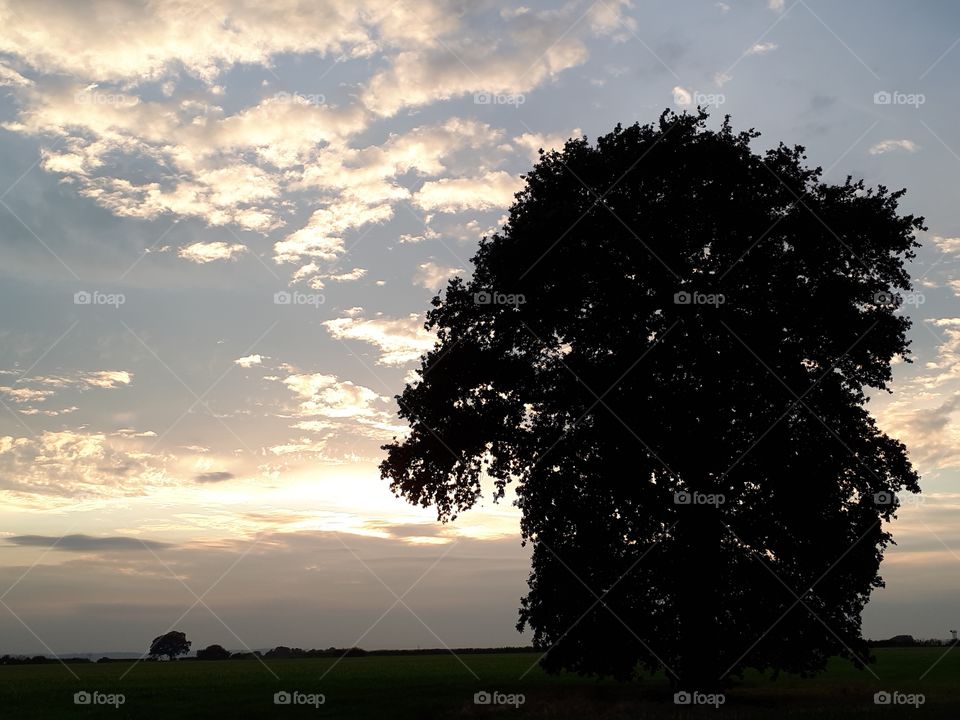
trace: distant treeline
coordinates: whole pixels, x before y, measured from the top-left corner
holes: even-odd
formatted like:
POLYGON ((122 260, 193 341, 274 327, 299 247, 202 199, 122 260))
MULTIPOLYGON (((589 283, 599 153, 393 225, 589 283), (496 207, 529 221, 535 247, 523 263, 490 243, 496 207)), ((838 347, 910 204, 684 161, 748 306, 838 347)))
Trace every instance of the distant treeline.
POLYGON ((89 658, 77 657, 52 658, 40 655, 35 656, 17 655, 4 655, 0 657, 0 665, 30 665, 34 664, 67 663, 88 663, 93 661, 89 658))
MULTIPOLYGON (((484 654, 524 653, 535 652, 533 647, 465 648, 458 648, 450 650, 443 648, 409 649, 381 649, 368 651, 358 647, 349 648, 305 649, 279 646, 268 651, 236 652, 224 657, 219 646, 212 646, 197 652, 197 659, 250 659, 256 656, 266 659, 341 657, 424 655, 444 654, 453 652, 459 655, 484 654)), ((184 658, 188 660, 195 658, 184 658)))
MULTIPOLYGON (((217 644, 197 651, 197 657, 184 657, 182 661, 203 660, 248 660, 257 658, 270 659, 340 657, 427 655, 446 654, 452 652, 460 655, 487 654, 528 653, 536 651, 533 647, 466 648, 457 648, 450 650, 443 648, 409 649, 384 649, 368 651, 357 647, 350 648, 304 649, 279 646, 265 652, 258 651, 248 652, 229 652, 217 644)), ((39 655, 34 656, 6 654, 0 657, 0 665, 24 665, 62 663, 91 663, 95 661, 89 657, 70 657, 56 658, 39 655)), ((96 663, 129 663, 136 658, 116 658, 100 657, 96 663)), ((152 658, 144 657, 142 662, 159 662, 152 658)))
MULTIPOLYGON (((306 649, 278 646, 265 652, 258 650, 251 652, 231 652, 218 645, 212 645, 197 651, 196 657, 183 657, 180 661, 207 660, 229 660, 278 659, 384 656, 442 655, 453 652, 458 655, 530 653, 538 651, 534 647, 456 648, 391 649, 365 650, 357 647, 347 648, 306 649)), ((129 663, 137 658, 116 658, 102 657, 95 661, 87 657, 64 657, 58 658, 39 655, 32 656, 7 654, 0 657, 0 665, 25 665, 63 663, 129 663)), ((908 635, 900 635, 884 640, 867 640, 870 647, 945 647, 957 644, 957 640, 931 639, 918 639, 908 635)), ((161 662, 154 658, 144 657, 141 662, 161 662)))
POLYGON ((909 635, 900 635, 884 640, 869 640, 868 644, 873 647, 946 647, 957 643, 957 640, 929 639, 916 639, 909 635))

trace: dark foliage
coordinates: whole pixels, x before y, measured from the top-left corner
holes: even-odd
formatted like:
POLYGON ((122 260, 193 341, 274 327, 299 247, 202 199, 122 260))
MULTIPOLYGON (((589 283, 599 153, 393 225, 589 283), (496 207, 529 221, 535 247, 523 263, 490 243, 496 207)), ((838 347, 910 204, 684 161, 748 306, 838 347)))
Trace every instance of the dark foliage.
POLYGON ((196 655, 199 660, 221 660, 230 659, 231 653, 220 645, 214 644, 205 648, 198 650, 196 655))
POLYGON ((170 660, 174 660, 176 657, 187 654, 190 650, 191 642, 187 640, 184 632, 171 631, 154 639, 151 644, 148 655, 152 658, 166 657, 170 660))
POLYGON ((898 490, 920 491, 904 445, 881 432, 866 408, 866 388, 887 389, 894 357, 906 358, 908 321, 898 306, 897 293, 911 288, 904 262, 912 258, 922 219, 898 214, 898 193, 849 179, 841 185, 822 183, 820 169, 804 167, 804 148, 781 145, 759 156, 750 148, 758 133, 706 129, 707 116, 666 113, 655 124, 616 129, 590 146, 584 137, 540 157, 501 232, 481 242, 471 280, 452 279, 427 316, 438 343, 422 360, 418 379, 397 398, 412 433, 390 444, 380 470, 396 494, 419 506, 436 506, 440 520, 451 520, 481 499, 481 477, 491 477, 500 498, 508 482, 516 485, 524 539, 534 547, 528 594, 521 602, 519 627, 530 626, 546 669, 624 677, 665 668, 679 687, 708 689, 748 668, 809 673, 821 670, 831 655, 868 662, 869 650, 861 635, 861 612, 872 590, 883 585, 877 569, 891 537, 880 524, 896 514, 898 490))

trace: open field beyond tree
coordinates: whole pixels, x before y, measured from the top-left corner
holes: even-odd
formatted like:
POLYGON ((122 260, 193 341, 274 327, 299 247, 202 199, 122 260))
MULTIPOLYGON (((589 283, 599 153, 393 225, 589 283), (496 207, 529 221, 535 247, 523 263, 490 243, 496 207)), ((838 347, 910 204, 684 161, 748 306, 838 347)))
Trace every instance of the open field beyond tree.
POLYGON ((538 654, 396 656, 334 659, 270 660, 269 666, 278 679, 256 660, 151 662, 139 663, 120 681, 132 662, 71 664, 78 681, 60 664, 0 667, 0 703, 4 717, 29 719, 105 717, 118 718, 275 718, 298 717, 335 718, 479 718, 486 717, 543 718, 652 718, 723 717, 727 718, 876 717, 956 718, 960 712, 956 692, 960 683, 960 653, 956 649, 936 648, 878 648, 873 673, 857 670, 844 661, 833 660, 825 674, 811 679, 783 676, 774 681, 751 674, 729 688, 722 707, 687 707, 675 705, 667 682, 662 676, 627 685, 566 675, 548 676, 535 665, 538 654), (923 705, 875 705, 874 693, 924 694, 923 705), (76 705, 75 692, 124 695, 123 705, 76 705), (498 700, 514 699, 514 704, 479 705, 474 702, 475 693, 499 693, 498 700), (300 704, 276 705, 275 692, 299 693, 300 704), (311 695, 323 695, 322 705, 302 704, 311 695))

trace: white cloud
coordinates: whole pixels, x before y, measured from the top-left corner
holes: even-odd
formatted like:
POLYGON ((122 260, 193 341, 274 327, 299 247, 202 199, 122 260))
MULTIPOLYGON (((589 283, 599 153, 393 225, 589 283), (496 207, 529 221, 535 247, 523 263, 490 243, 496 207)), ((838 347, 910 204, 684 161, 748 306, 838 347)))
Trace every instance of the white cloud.
POLYGON ((25 387, 14 388, 5 386, 0 388, 0 392, 10 400, 16 403, 22 403, 43 401, 56 393, 51 390, 42 390, 25 387))
POLYGON ((551 134, 526 132, 514 138, 513 143, 526 150, 530 159, 536 161, 539 157, 539 152, 541 148, 548 152, 553 149, 562 150, 567 139, 580 137, 583 131, 579 128, 575 128, 567 133, 557 133, 551 134))
POLYGON ((42 151, 43 168, 66 175, 76 181, 78 192, 119 216, 152 219, 164 213, 200 218, 211 225, 236 224, 247 229, 267 232, 284 224, 281 214, 287 205, 280 197, 287 183, 297 180, 283 175, 278 168, 307 161, 330 142, 341 143, 346 136, 365 127, 363 108, 342 109, 295 104, 269 97, 226 118, 219 109, 177 98, 145 102, 135 96, 78 84, 61 87, 29 88, 22 95, 24 108, 17 119, 3 124, 6 129, 24 134, 60 136, 62 149, 57 152, 42 151), (125 177, 129 165, 116 159, 137 159, 168 169, 159 179, 146 182, 125 177))
POLYGON ((386 0, 329 0, 323 3, 304 3, 293 0, 278 0, 267 4, 246 0, 213 0, 200 6, 187 0, 166 0, 132 5, 118 0, 81 6, 69 0, 41 3, 3 3, 0 7, 0 22, 6 29, 0 38, 0 51, 19 57, 42 73, 62 73, 108 80, 155 80, 175 75, 180 67, 211 84, 222 72, 237 63, 269 65, 272 57, 278 53, 368 55, 381 45, 428 41, 434 32, 442 34, 456 29, 459 18, 445 10, 446 2, 425 0, 410 10, 386 0))
POLYGON ((350 271, 342 273, 328 275, 323 278, 335 282, 346 282, 359 280, 367 274, 367 270, 363 268, 355 268, 350 271))
POLYGON ((402 244, 414 244, 422 242, 429 239, 435 239, 440 237, 440 233, 436 232, 432 228, 426 227, 424 233, 420 234, 401 234, 398 241, 402 244))
POLYGON ((781 12, 784 8, 785 4, 785 0, 768 0, 768 8, 777 12, 781 12))
MULTIPOLYGON (((0 394, 8 400, 18 405, 18 412, 27 415, 54 417, 74 412, 79 408, 72 406, 55 409, 44 407, 36 407, 35 403, 43 403, 64 390, 83 392, 91 388, 112 389, 128 385, 132 382, 133 375, 126 371, 104 371, 76 372, 70 375, 18 377, 14 386, 0 386, 0 394)), ((0 375, 19 375, 17 371, 3 370, 0 375)))
POLYGON ((418 285, 428 290, 436 291, 442 287, 448 278, 464 272, 462 268, 440 266, 432 260, 419 265, 418 270, 415 274, 413 280, 414 284, 418 285))
POLYGON ((334 430, 340 427, 336 422, 332 422, 328 420, 304 420, 296 423, 291 427, 296 429, 319 433, 334 430))
POLYGON ((243 368, 250 368, 254 366, 258 366, 262 364, 263 358, 260 354, 253 354, 233 360, 235 364, 243 368))
POLYGON ((320 268, 318 264, 314 262, 311 262, 304 265, 292 274, 290 280, 292 284, 307 278, 320 272, 320 268))
POLYGON ((435 210, 443 212, 454 212, 466 210, 483 210, 508 207, 513 203, 515 193, 523 187, 523 179, 503 171, 496 171, 472 178, 445 178, 435 181, 427 181, 413 197, 413 203, 424 210, 435 210))
POLYGON ((33 407, 29 407, 19 408, 19 412, 25 415, 41 415, 49 417, 55 417, 71 413, 80 409, 76 406, 71 406, 57 410, 45 409, 33 407))
POLYGON ((334 259, 345 251, 344 240, 342 236, 345 231, 358 228, 368 224, 384 222, 393 216, 393 207, 387 204, 372 206, 358 200, 348 200, 331 203, 328 207, 315 211, 306 226, 289 235, 274 246, 275 258, 276 263, 287 263, 300 261, 304 257, 327 259, 334 259))
MULTIPOLYGON (((636 25, 625 0, 594 3, 578 0, 554 9, 502 14, 452 0, 426 0, 411 8, 385 0, 335 0, 317 5, 281 0, 266 7, 251 0, 214 0, 200 9, 183 0, 164 0, 130 7, 111 0, 82 11, 66 0, 50 0, 43 7, 0 4, 0 21, 12 30, 0 37, 0 51, 37 76, 29 79, 7 65, 0 65, 0 82, 13 86, 19 110, 3 127, 12 132, 57 140, 58 149, 41 148, 42 167, 72 183, 76 192, 119 216, 152 220, 163 214, 199 219, 211 226, 233 225, 266 234, 283 226, 296 208, 290 192, 317 190, 322 198, 306 226, 291 231, 275 245, 276 262, 309 261, 294 274, 293 282, 320 274, 306 270, 312 260, 333 260, 345 250, 344 233, 391 219, 396 203, 412 199, 401 177, 413 172, 427 180, 413 201, 420 209, 456 212, 508 206, 521 180, 497 168, 511 157, 501 131, 480 122, 456 118, 390 136, 378 145, 352 147, 350 141, 368 129, 375 116, 475 91, 502 93, 528 92, 585 60, 588 35, 623 39, 636 25), (383 61, 354 98, 341 106, 322 98, 302 101, 297 93, 265 93, 251 105, 226 111, 221 76, 236 63, 268 67, 279 54, 318 55, 340 59, 378 54, 383 61), (148 98, 139 88, 143 82, 158 82, 162 93, 148 98), (450 60, 448 48, 454 48, 471 69, 450 60), (495 25, 492 38, 480 30, 488 19, 495 25), (202 79, 200 88, 184 80, 184 74, 202 79), (155 172, 130 172, 141 165, 155 172)), ((205 247, 196 244, 180 250, 183 257, 199 264, 235 256, 235 245, 205 247)), ((520 136, 517 144, 554 143, 552 136, 520 136)))
MULTIPOLYGON (((926 390, 931 390, 951 381, 960 380, 960 318, 929 318, 925 321, 939 331, 934 331, 941 341, 937 349, 936 359, 926 363, 925 368, 926 372, 915 378, 913 382, 926 390)), ((960 292, 960 287, 952 287, 955 293, 960 292)))
POLYGON ((80 379, 81 382, 93 387, 108 389, 116 388, 122 385, 129 385, 133 379, 133 375, 126 371, 96 371, 83 374, 80 379))
POLYGON ((23 76, 15 70, 0 62, 0 86, 18 86, 25 87, 33 84, 33 81, 23 76))
POLYGON ((680 86, 674 86, 672 91, 673 93, 673 101, 676 105, 683 106, 689 106, 692 101, 692 95, 688 90, 680 86))
POLYGON ((317 456, 317 459, 332 460, 333 458, 328 456, 327 439, 302 438, 295 439, 279 444, 271 446, 267 448, 270 453, 280 456, 289 455, 307 454, 317 456))
POLYGON ((213 242, 197 242, 179 249, 178 253, 180 257, 195 263, 203 264, 218 260, 229 260, 246 251, 246 247, 241 244, 231 244, 221 241, 213 242))
POLYGON ((49 172, 70 175, 87 175, 86 160, 82 154, 76 153, 63 153, 57 154, 45 149, 41 149, 41 167, 49 172))
MULTIPOLYGON (((18 383, 31 383, 54 388, 73 388, 82 390, 91 387, 95 387, 109 389, 131 384, 134 375, 128 371, 110 370, 101 370, 99 371, 81 371, 68 375, 45 375, 19 378, 18 383)), ((19 374, 14 371, 0 371, 4 374, 19 374)))
POLYGON ((747 50, 745 54, 752 55, 765 54, 778 48, 777 44, 770 42, 758 42, 753 45, 747 50))
POLYGON ((877 155, 899 150, 905 151, 911 153, 918 151, 921 147, 909 139, 888 139, 880 142, 869 148, 869 154, 873 155, 877 155))
POLYGON ((299 397, 298 416, 313 416, 317 415, 330 418, 381 417, 384 412, 382 408, 376 407, 378 403, 384 403, 387 399, 382 397, 372 390, 348 381, 340 381, 336 376, 322 373, 293 374, 284 379, 283 383, 299 397))
POLYGON ((142 495, 148 488, 170 484, 165 468, 166 457, 153 455, 136 448, 127 448, 123 440, 112 440, 102 433, 66 430, 58 432, 44 432, 35 437, 0 436, 0 488, 9 498, 55 506, 64 502, 63 498, 100 497, 142 495))
POLYGON ((417 314, 412 314, 405 318, 395 318, 379 317, 368 319, 352 316, 330 320, 323 323, 332 336, 338 339, 357 340, 371 344, 379 348, 381 353, 378 363, 386 365, 400 365, 417 359, 422 354, 434 346, 434 337, 423 328, 423 320, 417 314))
POLYGON ((939 250, 942 252, 950 254, 960 253, 960 237, 951 237, 933 236, 932 240, 939 250))
POLYGON ((616 41, 628 39, 637 22, 624 12, 629 0, 614 0, 600 3, 571 2, 550 10, 501 13, 504 24, 493 37, 472 36, 466 33, 455 34, 440 42, 405 50, 392 57, 389 67, 373 76, 361 96, 366 106, 379 115, 389 116, 406 107, 419 106, 471 93, 522 95, 586 60, 588 55, 584 41, 588 34, 611 37, 616 41))
MULTIPOLYGON (((434 49, 407 50, 396 55, 387 69, 373 76, 362 95, 363 104, 381 116, 392 116, 405 107, 426 105, 438 101, 473 93, 509 96, 522 96, 559 72, 580 64, 586 60, 587 52, 581 41, 573 36, 561 37, 545 32, 527 42, 518 42, 511 46, 496 42, 452 41, 434 49), (450 51, 460 58, 460 62, 451 62, 450 51)), ((514 102, 524 102, 518 98, 514 102)))

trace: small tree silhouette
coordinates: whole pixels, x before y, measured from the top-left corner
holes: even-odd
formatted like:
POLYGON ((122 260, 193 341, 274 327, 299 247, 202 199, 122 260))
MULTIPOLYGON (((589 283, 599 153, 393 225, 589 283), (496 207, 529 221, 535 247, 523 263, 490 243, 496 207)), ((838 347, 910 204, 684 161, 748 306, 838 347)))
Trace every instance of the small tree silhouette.
POLYGON ((197 658, 207 660, 222 660, 229 659, 231 653, 217 643, 197 651, 197 658))
POLYGON ((154 639, 151 644, 149 652, 149 657, 156 658, 164 656, 173 661, 176 657, 187 654, 190 650, 191 642, 187 640, 184 632, 171 631, 154 639))
POLYGON ((862 610, 872 590, 883 585, 877 571, 891 535, 880 524, 895 515, 898 490, 920 491, 904 445, 881 432, 865 408, 865 388, 886 389, 895 355, 906 359, 909 319, 900 312, 897 292, 911 289, 904 261, 912 258, 923 219, 898 215, 900 192, 864 188, 863 181, 825 184, 819 168, 806 168, 803 148, 781 145, 761 156, 749 147, 758 132, 733 133, 728 118, 713 132, 702 110, 695 115, 664 113, 657 124, 616 129, 592 146, 584 139, 569 140, 562 151, 541 153, 501 232, 481 241, 471 281, 453 278, 426 317, 439 338, 398 400, 412 432, 388 445, 380 471, 396 494, 419 506, 435 505, 441 520, 451 520, 481 499, 481 478, 493 478, 498 499, 515 482, 523 539, 533 545, 532 568, 517 627, 530 626, 547 670, 631 677, 638 668, 666 671, 680 689, 710 690, 747 668, 814 673, 834 654, 867 663, 870 653, 860 631, 862 610))

